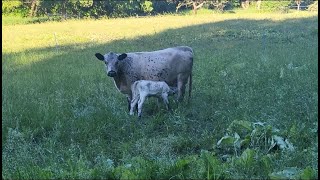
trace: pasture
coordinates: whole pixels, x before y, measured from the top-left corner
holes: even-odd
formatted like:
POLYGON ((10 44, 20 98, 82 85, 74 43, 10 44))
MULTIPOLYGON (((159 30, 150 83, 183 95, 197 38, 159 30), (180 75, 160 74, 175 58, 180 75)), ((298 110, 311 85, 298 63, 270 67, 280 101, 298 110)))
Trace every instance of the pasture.
POLYGON ((89 20, 70 20, 63 22, 48 22, 40 24, 2 25, 2 179, 61 178, 85 179, 94 178, 137 179, 243 179, 268 179, 274 177, 270 174, 294 168, 295 172, 299 172, 295 178, 309 177, 316 178, 318 173, 318 14, 309 12, 292 12, 287 14, 265 13, 206 14, 175 16, 171 15, 137 18, 89 20), (142 120, 128 114, 126 98, 116 90, 112 79, 106 76, 104 64, 95 58, 94 53, 149 51, 180 45, 191 46, 194 52, 192 101, 178 104, 169 98, 173 113, 167 112, 163 105, 159 110, 154 99, 149 99, 144 103, 142 120), (223 149, 217 149, 216 145, 220 138, 226 135, 228 127, 233 122, 263 122, 277 129, 278 135, 290 140, 294 147, 294 151, 281 151, 269 152, 256 146, 229 152, 223 149))

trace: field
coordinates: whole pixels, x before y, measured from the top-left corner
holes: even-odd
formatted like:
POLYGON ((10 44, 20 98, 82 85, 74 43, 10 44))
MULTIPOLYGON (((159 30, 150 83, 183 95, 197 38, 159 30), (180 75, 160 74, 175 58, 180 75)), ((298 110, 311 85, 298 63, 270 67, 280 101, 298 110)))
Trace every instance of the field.
POLYGON ((61 22, 49 22, 38 24, 2 25, 2 179, 46 179, 50 178, 77 179, 108 178, 121 179, 238 179, 317 178, 318 172, 318 13, 304 12, 293 12, 285 14, 271 13, 238 13, 185 15, 176 16, 172 15, 136 18, 89 20, 72 20, 61 22), (186 45, 194 48, 193 85, 191 101, 178 104, 170 98, 173 113, 166 111, 162 105, 159 110, 155 99, 150 99, 145 103, 141 120, 129 115, 125 96, 117 91, 111 78, 106 76, 103 63, 94 57, 95 52, 105 53, 112 51, 117 53, 156 50, 179 45, 186 45), (274 143, 275 135, 286 139, 293 145, 294 149, 280 147, 280 144, 274 143), (240 139, 250 143, 238 145, 235 140, 240 139), (222 137, 231 141, 217 144, 222 137), (259 131, 254 127, 263 123, 259 131), (253 135, 260 132, 261 138, 253 135))

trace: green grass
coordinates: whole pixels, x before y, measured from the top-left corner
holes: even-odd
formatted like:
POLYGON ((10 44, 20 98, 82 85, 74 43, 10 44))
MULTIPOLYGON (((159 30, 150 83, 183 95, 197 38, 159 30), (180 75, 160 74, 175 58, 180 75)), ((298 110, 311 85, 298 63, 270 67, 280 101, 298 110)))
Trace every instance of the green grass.
POLYGON ((294 12, 289 14, 265 13, 206 14, 175 16, 170 15, 153 17, 52 22, 22 25, 3 25, 2 56, 2 178, 7 179, 26 179, 71 178, 78 179, 101 178, 132 179, 187 179, 229 179, 250 178, 269 179, 271 173, 295 167, 301 170, 301 177, 317 177, 318 171, 318 137, 317 133, 318 107, 318 13, 294 12), (117 91, 111 79, 107 77, 102 63, 93 56, 97 52, 106 53, 107 51, 122 52, 155 50, 178 45, 186 45, 194 48, 193 90, 190 104, 184 103, 177 105, 170 99, 173 109, 173 113, 166 112, 163 107, 158 111, 155 99, 149 99, 144 106, 142 120, 129 116, 125 96, 117 91), (227 128, 235 119, 251 122, 264 122, 279 130, 280 135, 289 139, 295 147, 295 152, 278 151, 267 153, 258 148, 242 149, 238 154, 230 153, 225 150, 217 150, 215 146, 219 139, 227 133, 227 128), (226 155, 231 158, 226 161, 222 159, 226 155))
POLYGON ((2 25, 9 25, 26 24, 39 23, 43 22, 48 21, 48 18, 46 17, 22 17, 19 15, 2 15, 2 20, 3 18, 2 25))

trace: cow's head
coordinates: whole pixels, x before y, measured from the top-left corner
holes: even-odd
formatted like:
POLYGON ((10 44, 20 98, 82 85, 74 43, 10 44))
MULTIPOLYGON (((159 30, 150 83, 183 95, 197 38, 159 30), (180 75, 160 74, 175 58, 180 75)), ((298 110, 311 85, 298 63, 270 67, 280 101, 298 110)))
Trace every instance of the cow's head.
POLYGON ((107 75, 110 77, 114 77, 117 76, 118 71, 119 67, 118 62, 126 58, 127 56, 128 55, 124 53, 120 55, 116 54, 117 53, 110 52, 110 53, 103 55, 99 53, 96 53, 95 55, 99 60, 104 61, 106 68, 107 75))

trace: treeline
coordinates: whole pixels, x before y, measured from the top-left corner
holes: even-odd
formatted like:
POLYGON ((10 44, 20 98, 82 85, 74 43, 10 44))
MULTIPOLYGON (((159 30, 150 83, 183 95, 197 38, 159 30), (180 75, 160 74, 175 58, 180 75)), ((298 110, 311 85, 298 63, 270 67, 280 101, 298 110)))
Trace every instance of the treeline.
POLYGON ((296 5, 300 7, 303 3, 307 5, 312 3, 314 0, 277 0, 273 1, 261 0, 212 0, 208 1, 202 0, 2 0, 2 14, 16 14, 25 17, 34 17, 55 15, 59 14, 68 17, 89 17, 93 18, 106 17, 121 17, 136 16, 151 15, 169 13, 176 13, 179 11, 186 9, 193 9, 193 11, 196 15, 198 9, 203 8, 222 11, 240 7, 246 9, 250 6, 253 6, 258 9, 276 9, 280 7, 284 7, 296 5))
POLYGON ((61 14, 69 16, 94 17, 106 16, 109 17, 121 17, 139 15, 145 15, 153 13, 175 12, 175 2, 159 1, 152 1, 128 0, 124 1, 112 0, 15 0, 17 1, 8 0, 6 1, 2 1, 2 14, 18 14, 27 17, 42 16, 50 14, 61 14))

